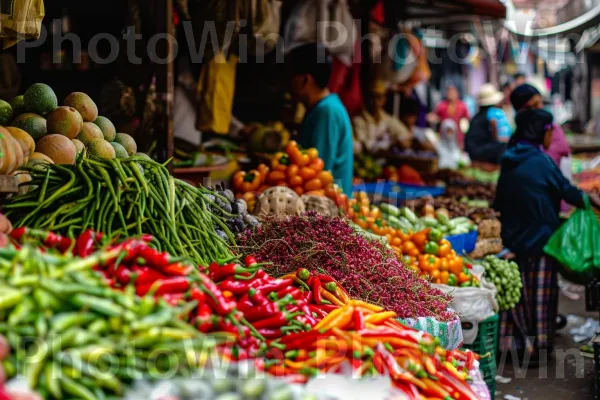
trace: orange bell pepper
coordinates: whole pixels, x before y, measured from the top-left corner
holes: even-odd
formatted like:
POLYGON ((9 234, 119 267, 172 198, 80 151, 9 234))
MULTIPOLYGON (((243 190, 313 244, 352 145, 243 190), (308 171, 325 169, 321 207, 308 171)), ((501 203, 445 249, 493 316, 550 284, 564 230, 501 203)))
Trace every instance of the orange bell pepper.
POLYGON ((309 164, 311 160, 308 154, 300 149, 295 141, 290 141, 286 147, 286 152, 290 159, 292 164, 298 165, 299 167, 303 167, 309 164))
POLYGON ((439 269, 439 265, 440 261, 439 260, 436 256, 432 255, 422 255, 420 258, 419 263, 419 267, 422 271, 429 272, 439 269))
POLYGON ((462 258, 457 256, 452 257, 454 258, 449 258, 448 268, 450 272, 456 275, 457 276, 463 271, 463 267, 464 263, 462 258))
POLYGON ((412 240, 417 247, 421 250, 423 250, 428 240, 428 235, 431 229, 430 230, 429 228, 422 231, 416 233, 412 236, 412 240))
POLYGON ((449 255, 451 253, 452 249, 450 243, 446 240, 445 239, 440 242, 438 253, 439 258, 440 257, 445 257, 449 255))
POLYGON ((284 153, 280 152, 276 153, 273 159, 271 164, 271 168, 275 171, 286 171, 286 170, 291 163, 288 155, 284 153))
POLYGON ((262 183, 262 180, 260 172, 256 170, 252 170, 247 173, 243 171, 239 171, 234 175, 233 182, 234 188, 243 193, 254 191, 258 189, 262 183))

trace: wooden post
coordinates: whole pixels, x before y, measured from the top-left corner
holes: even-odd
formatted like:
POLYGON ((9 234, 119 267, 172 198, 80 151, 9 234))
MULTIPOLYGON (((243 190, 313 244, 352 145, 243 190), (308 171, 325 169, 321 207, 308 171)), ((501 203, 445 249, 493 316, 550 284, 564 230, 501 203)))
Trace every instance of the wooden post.
POLYGON ((157 19, 156 24, 156 34, 167 34, 168 40, 162 39, 157 43, 157 56, 161 59, 165 59, 169 58, 171 61, 167 63, 157 65, 156 82, 158 100, 160 104, 157 110, 155 137, 157 144, 156 152, 161 160, 165 161, 173 156, 174 152, 173 101, 174 103, 174 66, 173 55, 174 43, 173 8, 172 1, 168 0, 155 0, 156 7, 155 14, 157 19))

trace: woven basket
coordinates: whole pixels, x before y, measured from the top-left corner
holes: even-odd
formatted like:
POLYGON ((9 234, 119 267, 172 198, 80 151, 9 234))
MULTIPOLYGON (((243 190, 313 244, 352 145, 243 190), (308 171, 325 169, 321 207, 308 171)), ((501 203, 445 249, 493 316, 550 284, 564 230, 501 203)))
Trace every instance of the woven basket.
POLYGON ((302 213, 305 211, 305 207, 304 203, 296 193, 291 189, 286 187, 278 186, 267 189, 259 198, 256 205, 254 214, 260 218, 272 215, 297 215, 302 213))

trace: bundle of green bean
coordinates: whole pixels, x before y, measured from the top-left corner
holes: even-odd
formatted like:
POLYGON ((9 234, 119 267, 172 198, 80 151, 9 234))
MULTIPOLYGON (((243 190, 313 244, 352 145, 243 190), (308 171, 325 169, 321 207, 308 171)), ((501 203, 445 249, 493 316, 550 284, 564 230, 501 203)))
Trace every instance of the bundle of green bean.
POLYGON ((187 256, 198 264, 205 265, 212 260, 229 257, 231 253, 228 247, 228 242, 234 243, 234 238, 225 223, 225 219, 232 216, 220 207, 215 200, 228 201, 218 194, 205 188, 197 188, 171 176, 165 166, 147 158, 137 156, 125 159, 99 160, 81 157, 77 160, 76 165, 39 164, 27 170, 33 179, 25 184, 30 187, 27 193, 11 198, 4 207, 5 214, 9 215, 14 225, 50 230, 75 237, 88 228, 109 236, 148 233, 156 237, 161 249, 177 256, 187 256))
POLYGON ((103 399, 123 395, 125 384, 137 379, 155 379, 164 377, 165 373, 188 376, 196 370, 196 359, 189 359, 190 351, 196 355, 208 352, 227 337, 203 336, 196 328, 181 321, 178 317, 191 310, 172 308, 162 300, 157 301, 152 297, 138 298, 133 291, 118 292, 108 287, 102 276, 92 271, 92 267, 117 257, 119 249, 96 253, 85 259, 44 253, 35 248, 26 246, 19 250, 12 247, 0 249, 0 333, 7 336, 13 355, 2 363, 9 376, 19 373, 25 376, 31 388, 39 392, 43 398, 75 398, 87 400, 103 399))

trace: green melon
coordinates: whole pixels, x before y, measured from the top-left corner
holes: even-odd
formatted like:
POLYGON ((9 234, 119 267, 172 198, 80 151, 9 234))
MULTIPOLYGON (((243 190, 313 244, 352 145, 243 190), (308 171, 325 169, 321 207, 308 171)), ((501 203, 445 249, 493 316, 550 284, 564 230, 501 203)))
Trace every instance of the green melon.
POLYGON ((116 129, 113 123, 107 118, 102 116, 98 116, 94 122, 101 130, 104 136, 104 140, 111 142, 115 140, 116 134, 116 129))
POLYGON ((27 113, 19 115, 13 122, 12 126, 19 128, 25 131, 37 142, 48 133, 47 130, 47 124, 46 119, 37 114, 31 113, 27 113))
POLYGON ((110 142, 110 143, 114 149, 115 150, 116 158, 125 158, 129 157, 129 155, 127 151, 121 144, 114 142, 110 142))
POLYGON ((105 159, 113 159, 116 157, 115 150, 111 144, 103 139, 92 139, 87 146, 88 154, 92 157, 100 158, 105 159))
POLYGON ((129 156, 132 156, 136 154, 137 150, 137 145, 135 141, 130 135, 123 133, 117 133, 114 141, 120 144, 126 149, 129 156))
POLYGON ((3 100, 0 100, 0 126, 4 125, 8 125, 13 118, 13 109, 11 105, 7 102, 3 100))
POLYGON ((83 127, 83 120, 78 111, 71 107, 62 106, 57 108, 48 115, 47 120, 47 128, 49 133, 54 134, 59 134, 67 137, 70 139, 75 139, 81 131, 83 127))
POLYGON ((26 112, 26 110, 24 102, 24 97, 23 95, 19 95, 15 97, 9 102, 13 110, 14 115, 17 116, 21 114, 26 112))
POLYGON ((26 90, 23 97, 25 108, 28 112, 36 113, 42 115, 46 115, 55 109, 58 105, 57 97, 51 87, 42 83, 35 83, 26 90))
POLYGON ((84 122, 81 132, 75 138, 79 140, 87 147, 90 141, 96 139, 103 139, 103 134, 99 127, 94 124, 90 122, 84 122))
POLYGON ((86 94, 81 92, 75 92, 68 95, 64 102, 64 105, 75 108, 79 112, 83 118, 84 122, 92 122, 96 120, 98 116, 98 109, 96 105, 92 99, 86 94))

